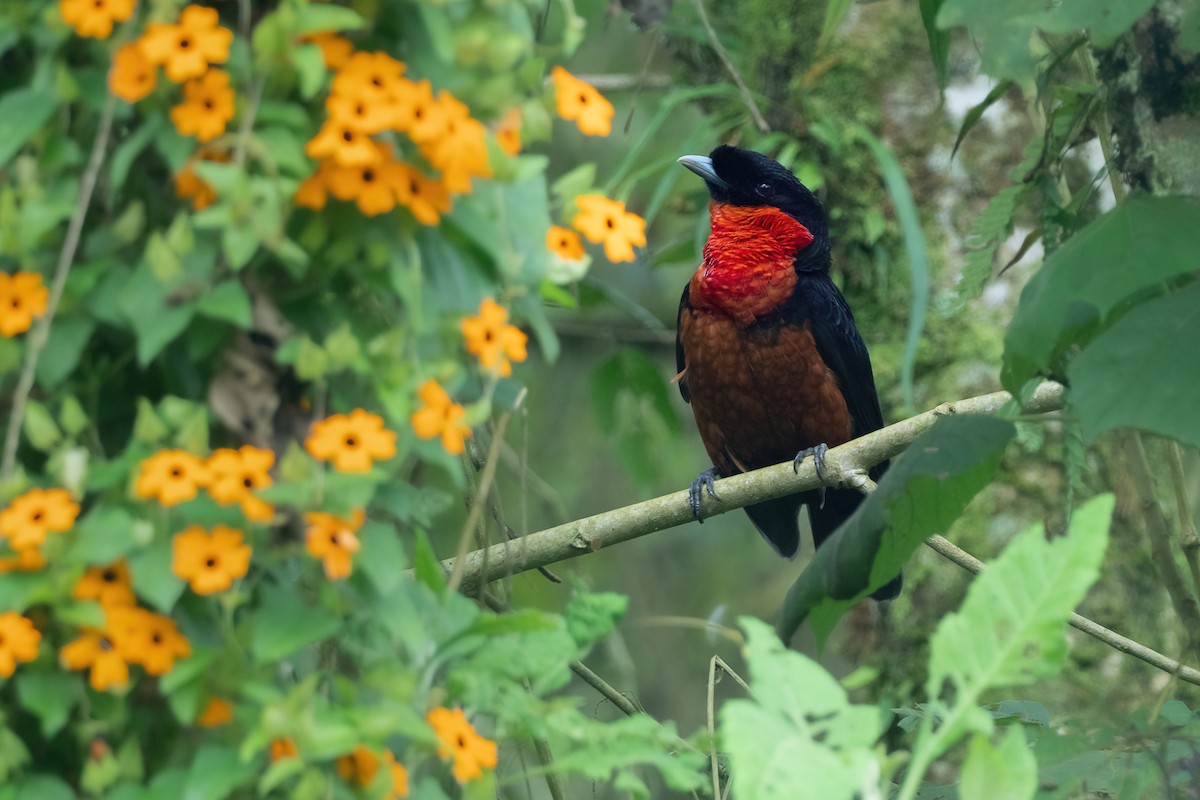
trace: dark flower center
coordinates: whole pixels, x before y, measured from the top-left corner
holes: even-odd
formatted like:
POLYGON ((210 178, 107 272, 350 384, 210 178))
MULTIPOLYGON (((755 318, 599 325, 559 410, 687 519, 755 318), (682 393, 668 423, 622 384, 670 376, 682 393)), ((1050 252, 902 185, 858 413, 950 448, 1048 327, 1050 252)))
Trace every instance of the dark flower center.
POLYGON ((214 106, 211 99, 206 99, 203 104, 206 110, 212 110, 214 106))
POLYGON ((351 448, 359 446, 359 441, 356 436, 350 435, 345 438, 345 442, 346 446, 351 448))
POLYGON ((589 99, 587 94, 580 92, 579 99, 580 103, 586 105, 589 99))
POLYGON ((616 228, 616 224, 613 218, 609 217, 605 220, 606 227, 611 230, 616 228))
POLYGON ((171 477, 176 478, 181 478, 183 475, 183 470, 179 467, 173 467, 170 471, 171 477))
POLYGON ((15 297, 10 299, 10 304, 13 309, 19 309, 22 304, 21 298, 15 297))
POLYGON ((215 568, 218 562, 216 558, 210 556, 205 562, 206 567, 210 568, 215 568))
POLYGON ((362 177, 365 182, 370 183, 374 181, 375 175, 372 169, 368 168, 363 170, 362 177))
POLYGON ((343 140, 348 143, 353 142, 354 138, 354 133, 348 130, 344 130, 342 136, 343 140))
POLYGON ((162 635, 158 632, 154 632, 151 637, 151 641, 156 645, 162 644, 162 635))
POLYGON ((247 476, 248 477, 244 477, 242 482, 244 487, 249 489, 254 487, 254 482, 251 477, 247 476))
POLYGON ((45 515, 43 511, 37 510, 31 517, 32 521, 37 522, 41 522, 45 515))
POLYGON ((413 178, 410 182, 410 190, 413 195, 420 195, 420 186, 418 182, 413 178))
POLYGON ((191 45, 189 38, 184 37, 179 40, 179 47, 182 49, 188 49, 191 45))
POLYGON ((116 571, 110 568, 105 570, 101 573, 101 577, 104 582, 111 583, 115 582, 119 579, 116 571))

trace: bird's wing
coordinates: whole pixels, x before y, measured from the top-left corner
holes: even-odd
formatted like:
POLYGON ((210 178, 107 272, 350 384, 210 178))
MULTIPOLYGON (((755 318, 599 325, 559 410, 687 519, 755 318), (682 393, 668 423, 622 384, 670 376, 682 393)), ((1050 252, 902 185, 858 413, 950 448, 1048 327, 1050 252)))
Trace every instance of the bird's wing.
POLYGON ((857 437, 883 427, 883 419, 868 351, 856 326, 849 305, 826 274, 810 278, 803 290, 808 312, 808 320, 815 343, 822 358, 837 378, 852 419, 853 436, 857 437))
POLYGON ((676 332, 676 343, 677 381, 680 393, 685 402, 690 403, 691 399, 684 372, 686 367, 686 356, 681 336, 682 316, 685 308, 689 308, 690 283, 684 286, 677 315, 676 332))

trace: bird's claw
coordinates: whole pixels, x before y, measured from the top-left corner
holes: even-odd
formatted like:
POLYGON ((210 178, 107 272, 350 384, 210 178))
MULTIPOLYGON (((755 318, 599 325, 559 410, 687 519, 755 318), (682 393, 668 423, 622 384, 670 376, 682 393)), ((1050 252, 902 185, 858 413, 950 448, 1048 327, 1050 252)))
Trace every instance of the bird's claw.
POLYGON ((804 459, 811 456, 814 460, 814 464, 817 476, 822 481, 826 481, 825 470, 825 456, 829 449, 827 444, 821 443, 812 447, 806 448, 797 453, 793 461, 793 466, 794 472, 798 472, 800 466, 804 459))
POLYGON ((694 518, 702 524, 701 507, 702 493, 706 491, 711 498, 719 500, 719 496, 715 492, 714 483, 718 473, 717 468, 713 467, 698 474, 691 484, 689 490, 689 505, 694 518))

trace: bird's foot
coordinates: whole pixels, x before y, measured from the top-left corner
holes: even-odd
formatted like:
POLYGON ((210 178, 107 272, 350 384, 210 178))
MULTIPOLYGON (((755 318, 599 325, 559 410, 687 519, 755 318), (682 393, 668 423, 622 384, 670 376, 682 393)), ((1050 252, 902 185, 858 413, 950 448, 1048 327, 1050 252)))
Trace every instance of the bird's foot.
POLYGON ((822 481, 826 481, 825 468, 825 456, 829 449, 828 445, 823 442, 812 447, 804 449, 797 453, 793 461, 793 466, 794 472, 798 472, 799 467, 806 458, 811 456, 814 460, 817 477, 822 481))
POLYGON ((714 488, 715 479, 720 475, 715 466, 698 474, 691 484, 689 490, 689 505, 695 519, 702 524, 703 520, 701 513, 701 506, 702 494, 705 490, 711 498, 720 499, 714 488))

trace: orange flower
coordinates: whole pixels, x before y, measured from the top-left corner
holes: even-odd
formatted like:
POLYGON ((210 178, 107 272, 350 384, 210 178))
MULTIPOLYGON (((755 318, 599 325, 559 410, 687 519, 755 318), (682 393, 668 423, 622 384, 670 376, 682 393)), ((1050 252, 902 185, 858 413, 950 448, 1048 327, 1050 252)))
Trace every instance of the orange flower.
POLYGON ((0 557, 0 575, 16 571, 28 572, 40 570, 48 564, 45 557, 37 547, 18 549, 15 557, 0 557))
POLYGON ((411 415, 411 423, 417 436, 423 439, 430 439, 440 436, 443 446, 448 453, 455 455, 461 454, 465 448, 465 439, 471 435, 471 429, 465 422, 465 409, 461 404, 453 403, 449 396, 436 380, 431 379, 424 382, 418 390, 418 397, 424 405, 411 415))
POLYGON ((39 317, 45 313, 48 300, 48 292, 42 281, 41 273, 19 272, 11 274, 0 272, 0 335, 11 337, 26 331, 31 327, 34 318, 39 317))
POLYGON ((208 702, 204 709, 197 717, 195 722, 198 726, 208 728, 216 727, 227 724, 233 720, 233 709, 231 704, 225 699, 213 697, 208 702))
POLYGON ((328 180, 337 167, 325 160, 313 173, 300 184, 295 193, 294 198, 297 205, 319 211, 325 207, 329 189, 328 180))
POLYGON ((174 536, 172 570, 175 575, 189 582, 190 587, 198 594, 206 595, 226 590, 232 586, 233 581, 244 576, 247 572, 253 548, 244 543, 244 533, 224 525, 215 525, 210 533, 198 525, 192 525, 174 536))
POLYGON ((575 199, 580 211, 571 224, 593 243, 604 243, 606 256, 613 262, 633 261, 634 257, 633 245, 646 246, 645 219, 626 210, 625 204, 599 195, 580 195, 575 199))
POLYGON ((515 156, 521 151, 521 138, 522 113, 520 108, 511 108, 500 118, 495 131, 496 140, 502 151, 511 156, 515 156))
POLYGON ((190 643, 178 630, 173 619, 138 607, 111 607, 106 610, 109 634, 127 662, 141 665, 150 675, 164 675, 172 670, 177 659, 188 657, 191 653, 190 643))
POLYGON ((130 572, 124 558, 107 566, 96 566, 88 568, 83 575, 76 583, 72 591, 72 598, 83 600, 96 600, 104 607, 134 606, 137 600, 132 589, 130 572))
POLYGON ((298 757, 298 750, 293 739, 289 738, 278 738, 271 741, 270 746, 270 760, 274 762, 290 758, 298 757))
POLYGON ((428 178, 414 167, 402 163, 403 177, 397 181, 397 194, 400 203, 406 207, 421 224, 433 226, 439 223, 441 214, 450 212, 452 206, 449 194, 445 186, 439 181, 428 178))
POLYGON ((360 133, 373 134, 384 130, 392 124, 395 114, 390 102, 381 102, 371 93, 360 90, 333 92, 326 98, 326 107, 329 119, 344 125, 360 133))
POLYGON ((0 515, 0 536, 8 539, 14 550, 21 551, 40 547, 48 532, 61 533, 68 531, 74 523, 80 509, 65 489, 32 489, 13 499, 0 515))
POLYGON ((114 22, 131 19, 137 0, 59 0, 59 10, 63 21, 74 29, 78 36, 105 39, 111 34, 114 22))
POLYGON ((389 794, 385 796, 385 800, 393 800, 409 796, 409 791, 408 771, 403 765, 396 761, 393 753, 389 750, 384 750, 384 759, 391 773, 392 784, 389 794))
POLYGON ((17 663, 34 661, 37 656, 41 635, 30 620, 14 612, 9 611, 0 614, 0 677, 7 678, 13 675, 17 663))
POLYGON ((361 549, 361 543, 355 534, 363 524, 365 517, 363 510, 357 509, 348 520, 323 512, 309 512, 305 514, 305 520, 309 525, 306 535, 306 550, 312 556, 323 560, 324 571, 328 579, 335 580, 346 578, 351 574, 353 555, 361 549))
POLYGON ((556 100, 557 112, 563 119, 576 122, 580 131, 586 135, 607 136, 611 131, 611 123, 614 112, 613 105, 589 84, 577 78, 560 66, 556 66, 550 74, 556 90, 556 100))
POLYGON ((395 110, 394 129, 408 134, 413 139, 413 130, 425 130, 421 127, 428 123, 432 124, 434 133, 441 129, 442 123, 438 114, 438 105, 434 98, 431 83, 427 79, 415 82, 402 77, 395 85, 392 95, 395 110))
POLYGON ((435 105, 429 106, 421 123, 413 125, 409 133, 410 137, 421 145, 421 151, 426 160, 442 173, 442 182, 451 193, 467 193, 471 190, 470 176, 490 177, 492 173, 488 162, 485 126, 471 117, 469 107, 448 92, 441 91, 435 105))
POLYGON ((567 228, 559 226, 551 226, 547 232, 546 243, 547 247, 551 252, 568 261, 575 261, 583 258, 585 254, 583 245, 577 233, 567 228))
POLYGON ((60 653, 61 662, 66 669, 74 671, 89 669, 89 683, 95 691, 105 691, 111 688, 123 688, 128 684, 129 676, 128 663, 116 641, 105 631, 85 628, 81 636, 63 647, 60 653))
POLYGON ((338 69, 344 66, 354 51, 354 45, 350 40, 333 32, 318 32, 299 37, 301 42, 315 44, 320 48, 325 65, 329 69, 338 69))
POLYGON ((375 216, 390 211, 395 207, 400 192, 406 189, 408 174, 403 165, 393 159, 388 148, 379 144, 378 148, 382 156, 380 162, 360 167, 341 167, 331 166, 325 174, 324 183, 329 192, 341 201, 353 200, 364 215, 375 216))
POLYGON ((164 506, 173 506, 196 497, 199 489, 207 485, 209 478, 204 462, 192 454, 181 450, 163 450, 141 462, 134 489, 136 496, 143 499, 156 498, 164 506))
POLYGON ((201 78, 187 82, 184 87, 184 101, 171 109, 170 116, 178 132, 182 135, 195 135, 200 142, 210 141, 223 133, 234 114, 234 91, 229 87, 229 74, 220 69, 210 69, 201 78))
POLYGON ((369 136, 356 130, 345 122, 329 118, 324 124, 319 132, 306 144, 305 153, 313 158, 329 158, 337 165, 350 167, 376 164, 381 158, 380 153, 369 136))
POLYGON ((479 358, 481 366, 487 370, 495 370, 502 378, 511 375, 511 361, 522 362, 527 358, 527 335, 514 326, 507 323, 508 311, 490 298, 485 298, 480 305, 478 316, 464 318, 459 325, 465 339, 467 351, 479 358))
POLYGON ((172 82, 179 83, 202 76, 208 69, 209 64, 226 62, 233 37, 233 32, 218 25, 218 12, 214 9, 190 4, 184 9, 178 22, 173 24, 149 23, 144 34, 137 43, 143 55, 151 64, 163 66, 167 76, 172 82))
POLYGON ((374 460, 388 460, 396 454, 396 434, 385 428, 382 418, 358 408, 348 415, 336 414, 313 424, 312 430, 305 442, 305 449, 315 458, 325 461, 332 461, 336 471, 349 473, 364 473, 370 470, 374 460))
POLYGON ((338 758, 336 763, 337 771, 344 781, 355 783, 360 786, 367 786, 372 782, 378 771, 380 759, 369 749, 362 745, 357 745, 353 751, 338 758))
POLYGON ((217 198, 216 190, 197 175, 193 168, 194 163, 198 160, 220 163, 228 163, 231 159, 231 154, 225 151, 216 150, 206 147, 202 147, 187 161, 182 169, 174 177, 176 195, 182 198, 191 198, 193 209, 201 210, 211 205, 217 198))
POLYGON ((342 95, 346 94, 355 95, 366 94, 368 99, 381 103, 390 103, 404 78, 405 64, 383 52, 353 52, 336 74, 331 85, 332 93, 342 95))
POLYGON ((274 506, 253 494, 253 490, 272 486, 272 479, 269 473, 275 461, 275 452, 246 445, 237 450, 225 448, 219 449, 210 456, 206 464, 210 477, 208 488, 212 498, 222 505, 239 503, 245 516, 252 521, 266 522, 274 517, 274 506))
POLYGON ((463 783, 482 776, 482 767, 494 768, 498 762, 498 749, 496 743, 479 735, 460 709, 449 709, 440 707, 432 710, 427 714, 427 719, 441 743, 438 749, 438 756, 444 759, 449 757, 454 759, 453 772, 456 781, 463 783))
POLYGON ((127 43, 119 48, 115 54, 108 78, 109 90, 117 97, 129 103, 134 103, 148 96, 155 89, 157 76, 154 66, 147 61, 135 43, 127 43))

